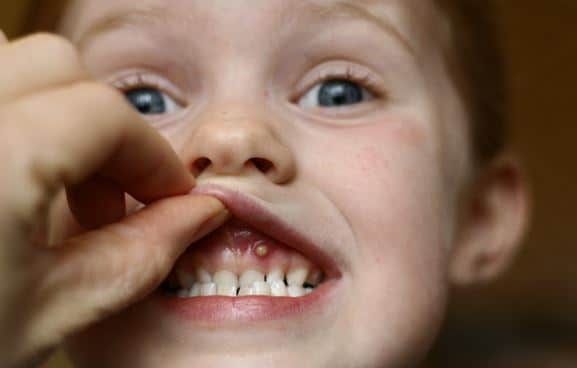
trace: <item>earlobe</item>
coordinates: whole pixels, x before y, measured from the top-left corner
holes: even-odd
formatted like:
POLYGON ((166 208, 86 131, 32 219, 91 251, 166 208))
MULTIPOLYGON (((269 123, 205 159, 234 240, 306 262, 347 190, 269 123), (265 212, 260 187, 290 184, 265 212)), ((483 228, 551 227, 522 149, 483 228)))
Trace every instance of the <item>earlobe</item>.
POLYGON ((501 274, 514 260, 526 231, 529 220, 529 198, 526 178, 523 173, 519 162, 511 156, 503 155, 490 163, 480 174, 462 200, 459 229, 451 256, 449 274, 451 281, 457 285, 465 285, 489 281, 501 274))

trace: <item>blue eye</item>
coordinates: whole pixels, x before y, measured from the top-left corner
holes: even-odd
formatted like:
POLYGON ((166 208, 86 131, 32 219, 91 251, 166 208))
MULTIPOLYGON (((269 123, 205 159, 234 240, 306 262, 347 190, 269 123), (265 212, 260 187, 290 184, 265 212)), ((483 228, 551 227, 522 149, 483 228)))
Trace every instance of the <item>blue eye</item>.
POLYGON ((312 88, 299 100, 298 104, 302 107, 308 108, 319 107, 329 108, 336 107, 359 104, 373 97, 371 93, 357 83, 349 80, 338 79, 321 82, 312 88))
POLYGON ((135 108, 138 112, 144 115, 157 115, 174 113, 175 112, 182 108, 182 107, 169 96, 155 88, 144 87, 140 88, 137 88, 124 92, 127 99, 135 108))

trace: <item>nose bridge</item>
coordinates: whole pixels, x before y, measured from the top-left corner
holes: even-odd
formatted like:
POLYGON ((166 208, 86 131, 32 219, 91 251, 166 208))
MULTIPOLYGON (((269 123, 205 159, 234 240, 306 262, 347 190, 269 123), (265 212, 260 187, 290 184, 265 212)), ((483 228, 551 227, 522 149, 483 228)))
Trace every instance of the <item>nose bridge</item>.
POLYGON ((245 108, 232 107, 227 109, 205 114, 191 134, 186 144, 186 159, 195 176, 240 175, 247 175, 256 173, 267 176, 272 182, 279 184, 285 183, 291 180, 295 173, 295 165, 292 153, 278 138, 266 117, 245 108))

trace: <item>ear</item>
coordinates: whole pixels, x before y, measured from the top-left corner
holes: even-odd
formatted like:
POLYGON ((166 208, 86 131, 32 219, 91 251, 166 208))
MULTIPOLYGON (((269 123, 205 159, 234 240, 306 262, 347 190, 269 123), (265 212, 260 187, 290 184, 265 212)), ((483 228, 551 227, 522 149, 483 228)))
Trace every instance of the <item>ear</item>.
POLYGON ((529 198, 526 178, 523 174, 519 161, 509 155, 502 155, 485 167, 462 199, 459 230, 450 261, 449 275, 452 282, 457 285, 464 285, 489 281, 501 274, 511 263, 518 250, 529 221, 529 198))

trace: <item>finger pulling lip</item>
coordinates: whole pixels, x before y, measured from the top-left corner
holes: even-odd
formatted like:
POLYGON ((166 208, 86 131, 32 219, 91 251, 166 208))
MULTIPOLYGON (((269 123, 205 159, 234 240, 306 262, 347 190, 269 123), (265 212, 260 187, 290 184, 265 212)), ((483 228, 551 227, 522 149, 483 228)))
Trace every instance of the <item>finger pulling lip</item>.
POLYGON ((220 325, 225 321, 227 325, 236 323, 277 320, 283 320, 289 318, 295 318, 304 313, 311 315, 322 312, 333 298, 341 277, 341 273, 334 259, 324 250, 307 237, 272 213, 254 199, 238 191, 228 189, 221 186, 208 184, 196 187, 190 194, 205 195, 210 195, 222 201, 232 215, 264 234, 283 243, 287 246, 296 250, 324 271, 325 279, 312 293, 299 297, 245 296, 241 297, 213 296, 204 296, 185 298, 181 298, 164 295, 160 292, 154 295, 154 299, 169 313, 182 319, 199 323, 216 323, 215 327, 220 325))
POLYGON ((277 216, 273 214, 248 196, 238 191, 234 191, 217 185, 208 184, 194 188, 191 194, 208 195, 214 196, 225 204, 233 216, 240 219, 264 234, 285 244, 289 247, 293 248, 298 251, 322 269, 326 277, 332 279, 340 278, 341 273, 333 258, 311 240, 307 237, 283 221, 277 216))

